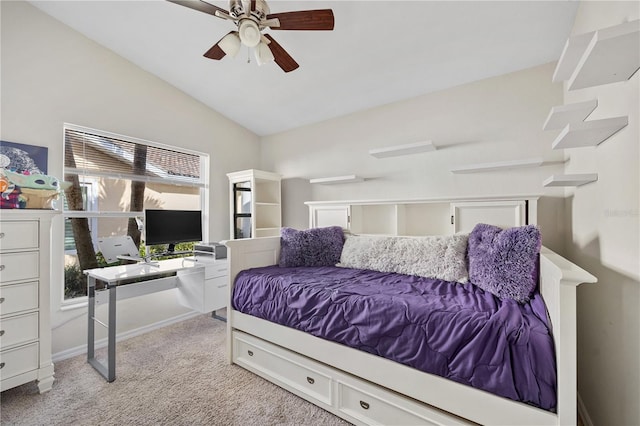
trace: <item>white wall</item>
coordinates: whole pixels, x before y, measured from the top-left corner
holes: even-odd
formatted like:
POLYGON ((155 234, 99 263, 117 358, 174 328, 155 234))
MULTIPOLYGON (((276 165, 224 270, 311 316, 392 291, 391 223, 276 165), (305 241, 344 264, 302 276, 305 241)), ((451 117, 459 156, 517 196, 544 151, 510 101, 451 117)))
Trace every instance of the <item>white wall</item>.
MULTIPOLYGON (((62 125, 66 122, 204 152, 210 155, 210 196, 209 240, 227 239, 229 234, 227 172, 257 167, 259 159, 259 138, 251 132, 217 113, 171 86, 97 44, 24 2, 1 1, 1 52, 2 58, 1 139, 9 141, 49 147, 49 174, 61 177, 63 168, 62 125)), ((53 349, 54 354, 86 344, 86 307, 60 311, 62 284, 62 220, 58 218, 54 232, 54 254, 52 275, 53 349)), ((190 312, 178 304, 173 291, 123 301, 118 304, 118 332, 124 332, 190 312)))
MULTIPOLYGON (((545 196, 540 202, 539 222, 542 227, 545 246, 562 251, 563 193, 561 189, 544 189, 541 184, 549 175, 563 172, 563 164, 506 171, 471 174, 452 174, 449 169, 457 166, 541 157, 547 160, 561 160, 564 153, 550 150, 554 135, 541 129, 552 106, 562 103, 562 87, 550 83, 555 64, 541 66, 448 89, 263 138, 262 168, 283 174, 285 185, 288 179, 325 177, 355 174, 365 178, 365 182, 339 185, 313 185, 308 192, 313 200, 408 198, 448 196, 538 194, 545 196), (431 139, 439 150, 412 156, 377 159, 367 154, 369 149, 416 142, 431 139)), ((308 224, 308 214, 304 205, 292 194, 283 193, 285 225, 308 224), (289 198, 296 199, 296 204, 287 203, 289 198), (294 217, 295 224, 287 221, 294 217)))
MULTIPOLYGON (((567 150, 571 158, 566 170, 570 173, 598 173, 598 182, 568 191, 567 203, 569 234, 568 257, 598 277, 598 284, 578 287, 579 392, 594 425, 640 425, 640 302, 640 176, 639 172, 640 78, 638 71, 629 81, 564 92, 565 104, 598 98, 598 106, 590 118, 595 119, 629 115, 629 126, 596 147, 567 150)), ((640 15, 640 2, 592 2, 580 3, 572 34, 580 34, 638 19, 640 15)))

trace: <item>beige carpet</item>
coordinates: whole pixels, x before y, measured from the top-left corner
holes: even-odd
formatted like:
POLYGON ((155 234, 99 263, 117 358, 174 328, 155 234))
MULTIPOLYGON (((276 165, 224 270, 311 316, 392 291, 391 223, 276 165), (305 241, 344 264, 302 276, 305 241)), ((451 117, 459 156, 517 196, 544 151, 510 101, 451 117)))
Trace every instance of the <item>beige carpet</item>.
POLYGON ((117 357, 116 380, 109 384, 87 363, 84 355, 56 363, 53 390, 39 395, 34 382, 1 393, 0 422, 4 425, 264 425, 344 425, 348 423, 288 392, 237 366, 225 362, 226 325, 205 314, 122 342, 117 344, 117 357))

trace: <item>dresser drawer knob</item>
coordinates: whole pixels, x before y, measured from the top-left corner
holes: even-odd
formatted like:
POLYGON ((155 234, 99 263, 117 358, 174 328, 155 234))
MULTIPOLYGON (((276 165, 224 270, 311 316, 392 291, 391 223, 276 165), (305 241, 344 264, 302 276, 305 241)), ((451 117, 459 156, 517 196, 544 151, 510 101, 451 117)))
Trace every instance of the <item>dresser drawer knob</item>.
POLYGON ((249 356, 253 356, 254 355, 253 351, 249 350, 247 352, 249 356))
POLYGON ((0 304, 4 302, 5 300, 5 298, 4 297, 0 297, 0 304))
POLYGON ((0 238, 4 238, 5 237, 5 233, 4 232, 0 232, 0 238))
POLYGON ((1 271, 5 269, 5 265, 0 265, 0 271, 1 271))
POLYGON ((307 382, 310 384, 314 384, 315 382, 315 380, 311 377, 307 377, 307 382))
POLYGON ((5 334, 5 330, 0 330, 0 337, 4 335, 5 334))
POLYGON ((369 409, 370 406, 369 403, 368 403, 364 401, 360 401, 360 406, 364 409, 366 410, 369 409))
POLYGON ((1 369, 5 366, 5 362, 0 362, 0 369, 1 369))

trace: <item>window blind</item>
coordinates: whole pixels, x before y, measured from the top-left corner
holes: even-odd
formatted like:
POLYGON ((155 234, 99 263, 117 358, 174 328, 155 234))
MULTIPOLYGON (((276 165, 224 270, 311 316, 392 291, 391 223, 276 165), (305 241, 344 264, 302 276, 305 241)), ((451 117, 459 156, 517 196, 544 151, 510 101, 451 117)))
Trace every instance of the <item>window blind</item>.
POLYGON ((187 152, 181 152, 156 145, 146 141, 125 140, 109 134, 69 127, 65 127, 64 131, 65 149, 65 174, 75 174, 84 176, 110 178, 200 187, 204 187, 200 155, 187 152), (146 152, 145 161, 142 167, 135 167, 135 159, 136 149, 146 152))

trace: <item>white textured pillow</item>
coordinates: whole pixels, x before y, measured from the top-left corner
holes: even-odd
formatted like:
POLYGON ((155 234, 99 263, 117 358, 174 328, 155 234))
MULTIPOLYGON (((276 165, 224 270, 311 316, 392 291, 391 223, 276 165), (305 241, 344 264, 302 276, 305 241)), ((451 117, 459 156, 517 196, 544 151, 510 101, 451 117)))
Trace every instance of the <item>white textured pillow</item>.
POLYGON ((466 254, 468 238, 468 234, 457 234, 450 236, 403 237, 387 237, 347 235, 341 255, 340 262, 337 266, 386 272, 391 272, 428 277, 463 283, 468 282, 468 273, 466 263, 466 254))

